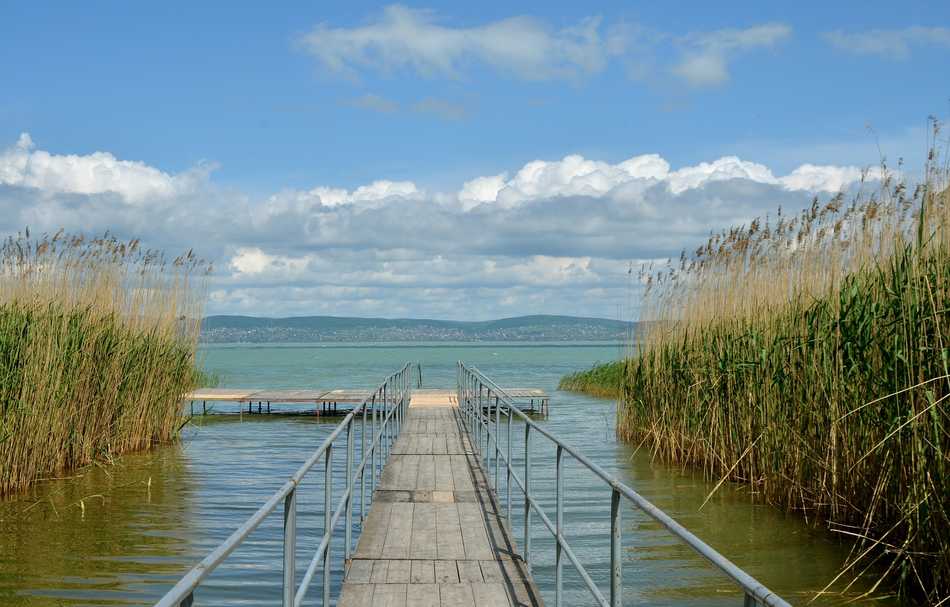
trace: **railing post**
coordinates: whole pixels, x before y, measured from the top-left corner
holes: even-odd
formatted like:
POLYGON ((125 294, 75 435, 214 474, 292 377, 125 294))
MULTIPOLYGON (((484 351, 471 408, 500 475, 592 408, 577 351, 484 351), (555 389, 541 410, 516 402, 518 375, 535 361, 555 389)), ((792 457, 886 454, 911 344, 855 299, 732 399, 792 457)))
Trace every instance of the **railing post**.
POLYGON ((353 424, 352 417, 348 425, 347 432, 346 474, 347 481, 346 516, 345 545, 345 566, 348 566, 351 555, 352 527, 352 511, 354 486, 353 471, 353 453, 354 447, 353 424))
POLYGON ((562 547, 561 543, 562 539, 563 521, 563 478, 562 474, 563 466, 563 447, 558 445, 556 451, 556 466, 555 470, 556 482, 556 513, 555 526, 556 530, 555 557, 555 607, 561 607, 562 603, 562 547))
POLYGON ((365 400, 362 407, 362 423, 360 437, 361 442, 360 457, 360 461, 362 468, 362 472, 360 475, 360 523, 362 524, 365 519, 365 476, 367 468, 366 463, 366 452, 365 439, 367 415, 367 408, 365 400))
POLYGON ((611 566, 610 601, 612 607, 620 607, 622 603, 622 547, 621 524, 621 494, 617 489, 613 489, 611 501, 611 554, 610 558, 611 566))
POLYGON ((296 514, 296 487, 287 494, 284 501, 283 536, 283 590, 282 603, 283 607, 292 607, 295 595, 296 514))
POLYGON ((388 387, 384 382, 383 389, 383 413, 382 424, 383 430, 382 447, 383 449, 381 454, 383 467, 388 460, 389 454, 389 434, 390 430, 389 417, 389 410, 388 387))
POLYGON ((374 393, 372 399, 372 440, 371 444, 372 458, 371 483, 371 498, 374 496, 376 488, 377 480, 376 476, 378 456, 377 451, 378 451, 376 442, 377 434, 377 408, 376 403, 377 393, 374 393))
POLYGON ((531 510, 530 497, 531 475, 530 433, 531 425, 527 423, 525 425, 525 450, 524 461, 525 465, 524 480, 525 493, 524 510, 524 560, 529 573, 531 568, 530 560, 531 542, 531 510))
POLYGON ((496 395, 495 404, 495 421, 494 442, 495 446, 494 453, 494 487, 496 494, 499 490, 499 456, 500 452, 499 435, 500 402, 496 395))
POLYGON ((512 505, 511 496, 512 474, 512 448, 511 444, 512 438, 512 420, 513 412, 509 407, 507 422, 507 481, 506 485, 507 491, 507 519, 510 527, 513 525, 512 518, 512 505))
POLYGON ((326 550, 324 555, 323 572, 323 605, 330 606, 331 574, 332 531, 331 524, 332 496, 332 456, 333 446, 331 442, 326 451, 325 460, 325 525, 324 527, 327 540, 326 550))
POLYGON ((755 597, 747 593, 744 596, 744 607, 756 607, 757 603, 755 597))

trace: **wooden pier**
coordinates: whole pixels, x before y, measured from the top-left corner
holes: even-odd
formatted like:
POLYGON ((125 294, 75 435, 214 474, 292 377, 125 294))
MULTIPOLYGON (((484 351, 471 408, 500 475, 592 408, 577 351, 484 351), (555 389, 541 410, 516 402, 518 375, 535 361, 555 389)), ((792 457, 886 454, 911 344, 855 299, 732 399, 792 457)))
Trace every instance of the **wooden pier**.
POLYGON ((405 424, 386 464, 346 576, 338 607, 396 606, 401 607, 462 607, 541 606, 540 594, 517 551, 511 533, 464 430, 454 391, 417 390, 413 392, 405 424))
MULTIPOLYGON (((283 404, 314 404, 316 415, 335 415, 347 412, 371 396, 370 390, 352 389, 250 389, 228 388, 205 388, 195 390, 185 395, 183 400, 191 403, 191 415, 199 414, 195 407, 197 403, 201 404, 200 414, 207 414, 207 402, 229 402, 239 404, 249 414, 258 413, 271 413, 271 406, 283 404)), ((510 388, 505 390, 518 405, 520 410, 531 413, 548 414, 550 398, 545 391, 535 388, 510 388)))

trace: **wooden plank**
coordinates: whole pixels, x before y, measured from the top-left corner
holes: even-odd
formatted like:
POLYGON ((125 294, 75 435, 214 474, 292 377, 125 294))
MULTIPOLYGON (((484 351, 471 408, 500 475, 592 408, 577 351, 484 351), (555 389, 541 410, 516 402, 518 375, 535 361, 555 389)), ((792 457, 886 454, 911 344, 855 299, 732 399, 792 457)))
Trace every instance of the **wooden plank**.
POLYGON ((419 464, 417 479, 416 490, 429 491, 436 490, 436 458, 433 456, 421 456, 419 464))
POLYGON ((370 580, 371 583, 378 584, 385 583, 388 576, 388 572, 389 560, 375 560, 373 563, 373 568, 370 580))
POLYGON ((440 603, 440 599, 439 586, 433 583, 426 583, 424 584, 412 584, 407 587, 407 607, 439 607, 440 603))
POLYGON ((476 605, 470 584, 463 584, 446 584, 439 587, 440 593, 441 607, 474 607, 476 605))
POLYGON ((503 584, 499 583, 495 583, 473 582, 471 586, 474 598, 474 603, 480 607, 509 607, 511 604, 503 584))
POLYGON ((368 559, 376 559, 381 558, 392 510, 392 504, 384 502, 374 502, 365 523, 357 545, 355 558, 368 559))
POLYGON ((370 583, 374 561, 368 560, 353 560, 347 572, 345 579, 345 583, 362 584, 370 583))
POLYGON ((456 491, 471 491, 475 489, 472 480, 468 462, 466 456, 460 455, 450 455, 453 480, 456 491))
POLYGON ((459 512, 460 524, 467 559, 476 560, 490 560, 494 558, 494 554, 490 545, 484 524, 483 515, 480 506, 476 503, 457 503, 456 506, 459 512))
POLYGON ((458 573, 457 565, 455 560, 437 560, 433 562, 435 581, 438 584, 442 584, 459 583, 460 579, 458 573))
POLYGON ((438 558, 436 517, 435 506, 431 503, 416 503, 413 508, 411 537, 409 557, 415 559, 433 559, 438 558))
POLYGON ((411 560, 410 584, 435 584, 434 564, 432 560, 411 560))
POLYGON ((456 487, 454 482, 454 478, 451 459, 447 456, 433 458, 435 470, 435 485, 434 489, 440 491, 454 491, 456 487))
POLYGON ((343 587, 340 601, 337 603, 337 607, 373 607, 374 584, 345 584, 343 587))
POLYGON ((373 607, 406 607, 407 601, 407 584, 376 584, 373 597, 373 607))
POLYGON ((437 542, 438 558, 456 560, 465 558, 463 539, 458 512, 454 503, 439 503, 433 504, 436 514, 437 542))
POLYGON ((392 504, 392 512, 381 557, 389 559, 402 559, 409 558, 409 551, 411 538, 413 503, 409 502, 397 502, 392 504))
POLYGON ((407 560, 390 560, 387 574, 386 583, 390 584, 395 583, 410 583, 410 577, 411 561, 407 560))
POLYGON ((479 562, 475 560, 462 560, 457 562, 460 582, 469 583, 478 582, 482 582, 483 578, 479 562))

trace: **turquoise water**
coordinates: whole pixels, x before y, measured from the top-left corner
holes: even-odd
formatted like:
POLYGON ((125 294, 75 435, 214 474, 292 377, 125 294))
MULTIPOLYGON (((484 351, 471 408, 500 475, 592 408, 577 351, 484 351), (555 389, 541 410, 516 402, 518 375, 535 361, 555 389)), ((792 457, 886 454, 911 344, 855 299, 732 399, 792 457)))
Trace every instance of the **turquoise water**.
MULTIPOLYGON (((0 503, 0 605, 124 605, 153 603, 189 568, 242 523, 322 441, 338 420, 308 416, 218 415, 186 427, 181 443, 79 471, 68 478, 43 482, 29 494, 0 503)), ((648 453, 614 439, 615 403, 555 390, 562 374, 618 357, 617 345, 588 344, 534 345, 491 344, 363 345, 243 345, 211 346, 202 349, 203 366, 220 377, 221 386, 255 388, 368 388, 409 360, 422 364, 425 388, 453 387, 456 360, 466 360, 506 387, 540 387, 552 393, 550 416, 539 421, 676 518, 705 541, 794 604, 807 602, 833 578, 849 553, 832 535, 754 502, 746 490, 725 485, 700 509, 715 484, 693 473, 653 463, 648 453)), ((624 603, 630 605, 740 605, 741 597, 729 580, 645 516, 628 508, 624 512, 624 603)), ((280 604, 281 519, 273 515, 202 587, 196 598, 206 605, 280 604)), ((583 468, 567 463, 565 520, 572 546, 603 590, 607 589, 609 492, 583 468)), ((316 469, 299 496, 299 563, 302 573, 322 532, 322 470, 316 469)), ((532 530, 535 577, 546 599, 553 605, 553 543, 536 517, 532 530)), ((533 441, 533 485, 545 510, 553 514, 553 449, 542 440, 533 441)), ((569 563, 565 568, 566 606, 595 604, 569 563)), ((863 592, 870 582, 861 578, 843 595, 824 595, 814 604, 839 604, 863 592)), ((336 487, 342 486, 343 458, 335 459, 336 487)), ((308 604, 320 604, 317 586, 308 596, 308 604)), ((513 527, 520 540, 523 524, 517 514, 513 527)), ((237 407, 218 404, 217 412, 234 412, 237 407)))

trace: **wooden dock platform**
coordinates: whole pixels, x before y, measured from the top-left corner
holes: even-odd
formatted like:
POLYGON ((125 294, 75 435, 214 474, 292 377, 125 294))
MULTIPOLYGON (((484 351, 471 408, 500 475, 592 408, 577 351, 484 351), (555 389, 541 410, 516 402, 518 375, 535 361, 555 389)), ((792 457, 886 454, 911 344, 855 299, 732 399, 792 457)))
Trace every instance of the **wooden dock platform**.
POLYGON ((406 421, 385 467, 345 579, 338 607, 396 606, 401 607, 475 607, 542 606, 540 595, 523 561, 517 555, 511 533, 463 427, 454 391, 418 390, 413 392, 406 421))
MULTIPOLYGON (((185 394, 183 400, 192 404, 191 413, 196 414, 194 403, 202 403, 201 414, 207 414, 207 402, 231 402, 247 407, 247 413, 254 413, 255 404, 257 413, 271 413, 271 404, 315 404, 317 414, 330 415, 348 412, 353 407, 358 405, 371 395, 370 390, 354 389, 303 389, 299 388, 281 389, 201 388, 185 394)), ((533 388, 510 388, 505 391, 518 404, 522 411, 547 414, 550 398, 544 390, 533 388)))

